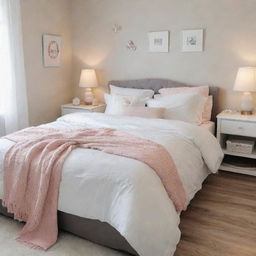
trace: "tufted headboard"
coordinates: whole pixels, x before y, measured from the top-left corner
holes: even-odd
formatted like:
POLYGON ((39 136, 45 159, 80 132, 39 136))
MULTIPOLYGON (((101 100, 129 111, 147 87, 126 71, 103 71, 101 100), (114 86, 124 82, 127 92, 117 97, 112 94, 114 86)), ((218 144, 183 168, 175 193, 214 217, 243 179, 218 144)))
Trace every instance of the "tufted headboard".
MULTIPOLYGON (((114 85, 120 87, 127 88, 146 89, 150 89, 155 91, 155 93, 158 93, 158 90, 162 88, 184 87, 193 87, 193 86, 178 82, 166 79, 140 79, 136 80, 113 80, 108 83, 108 87, 110 85, 114 85)), ((213 106, 212 117, 212 121, 216 122, 217 108, 218 93, 218 89, 219 88, 210 86, 210 93, 213 97, 213 106)))

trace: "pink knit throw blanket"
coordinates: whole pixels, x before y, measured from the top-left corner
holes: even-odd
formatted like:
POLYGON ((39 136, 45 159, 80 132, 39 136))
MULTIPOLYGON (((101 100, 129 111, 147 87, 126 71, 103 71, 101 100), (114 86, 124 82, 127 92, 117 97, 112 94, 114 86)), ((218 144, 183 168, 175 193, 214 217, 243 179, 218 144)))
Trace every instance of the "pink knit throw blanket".
POLYGON ((160 145, 154 142, 112 129, 99 129, 61 130, 38 127, 33 127, 12 134, 4 137, 17 143, 5 154, 4 165, 4 190, 3 205, 7 208, 9 212, 14 214, 15 219, 27 222, 16 240, 30 247, 46 250, 56 242, 58 233, 57 218, 58 197, 61 178, 61 171, 65 160, 70 152, 77 147, 88 148, 103 151, 109 153, 139 160, 145 163, 153 169, 159 176, 169 196, 172 200, 178 212, 186 208, 186 196, 175 165, 173 160, 169 153, 160 145))

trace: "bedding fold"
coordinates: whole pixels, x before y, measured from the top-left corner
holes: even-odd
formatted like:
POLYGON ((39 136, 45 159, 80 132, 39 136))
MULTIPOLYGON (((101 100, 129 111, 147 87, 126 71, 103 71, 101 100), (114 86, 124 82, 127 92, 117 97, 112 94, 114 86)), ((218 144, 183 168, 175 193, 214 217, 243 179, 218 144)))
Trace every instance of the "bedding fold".
POLYGON ((177 211, 186 210, 187 202, 186 194, 181 181, 175 164, 169 152, 161 145, 155 142, 121 131, 109 128, 60 130, 47 127, 32 127, 4 137, 16 143, 6 152, 4 160, 4 189, 3 204, 7 207, 8 211, 14 214, 15 219, 27 222, 17 240, 31 247, 46 250, 56 242, 58 230, 57 223, 57 212, 59 189, 62 168, 65 160, 69 154, 73 149, 78 147, 97 150, 138 160, 146 164, 154 170, 161 180, 165 188, 167 193, 173 202, 177 211))
MULTIPOLYGON (((170 140, 169 138, 175 134, 182 139, 186 139, 191 142, 192 142, 195 147, 198 148, 206 165, 212 173, 216 173, 218 170, 224 156, 220 145, 215 136, 205 129, 202 129, 198 126, 183 121, 159 119, 149 119, 136 117, 116 116, 99 113, 74 113, 60 117, 57 121, 59 127, 63 126, 68 127, 91 128, 111 128, 130 133, 143 138, 147 138, 150 133, 150 138, 168 149, 170 140)), ((51 123, 46 126, 51 127, 51 123)))

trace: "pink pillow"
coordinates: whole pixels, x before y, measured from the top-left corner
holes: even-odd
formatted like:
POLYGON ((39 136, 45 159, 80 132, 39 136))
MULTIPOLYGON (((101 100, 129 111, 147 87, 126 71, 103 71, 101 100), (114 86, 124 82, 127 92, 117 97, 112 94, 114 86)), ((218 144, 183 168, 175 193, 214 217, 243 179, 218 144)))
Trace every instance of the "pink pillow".
POLYGON ((183 87, 167 88, 163 88, 159 90, 159 93, 163 96, 172 94, 185 93, 197 93, 203 96, 208 97, 209 93, 209 86, 201 86, 197 87, 183 87))
POLYGON ((204 110, 202 116, 202 121, 203 123, 206 122, 210 121, 211 119, 213 104, 213 96, 208 96, 208 98, 204 107, 204 110))
POLYGON ((213 105, 213 98, 212 96, 208 96, 209 94, 209 86, 200 86, 198 87, 183 87, 167 88, 163 88, 159 90, 159 93, 163 96, 172 94, 191 93, 197 93, 205 97, 209 97, 208 98, 206 102, 202 116, 202 122, 206 122, 211 120, 212 109, 213 105))
POLYGON ((121 115, 130 116, 140 117, 147 118, 158 118, 163 119, 164 117, 164 113, 165 109, 163 108, 154 108, 135 106, 122 106, 122 109, 121 109, 119 114, 121 115))

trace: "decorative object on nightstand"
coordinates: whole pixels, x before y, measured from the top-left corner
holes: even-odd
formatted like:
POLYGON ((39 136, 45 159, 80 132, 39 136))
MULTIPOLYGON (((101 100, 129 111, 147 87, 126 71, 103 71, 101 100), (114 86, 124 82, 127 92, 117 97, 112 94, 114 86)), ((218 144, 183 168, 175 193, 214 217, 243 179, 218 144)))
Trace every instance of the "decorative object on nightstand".
POLYGON ((255 147, 256 135, 256 115, 243 115, 239 112, 226 112, 224 111, 217 116, 218 123, 217 128, 217 138, 222 148, 225 155, 224 160, 220 168, 220 170, 256 176, 256 151, 255 147))
POLYGON ((234 87, 234 90, 237 91, 243 92, 243 96, 241 106, 241 114, 246 115, 252 115, 254 108, 251 92, 256 92, 256 67, 241 67, 243 68, 239 68, 236 79, 234 87))
POLYGON ((81 102, 79 98, 78 97, 74 97, 76 98, 73 98, 72 103, 75 107, 76 106, 80 105, 81 102))
POLYGON ((85 96, 84 101, 86 105, 92 105, 94 98, 93 92, 92 89, 93 88, 98 86, 98 83, 95 70, 93 69, 83 69, 81 72, 81 73, 79 85, 81 87, 87 88, 85 90, 85 96))
POLYGON ((85 112, 89 113, 96 112, 103 113, 105 111, 106 105, 104 104, 99 105, 95 106, 91 105, 81 105, 75 106, 72 104, 64 104, 66 105, 62 105, 61 108, 62 116, 68 114, 79 112, 85 112))

